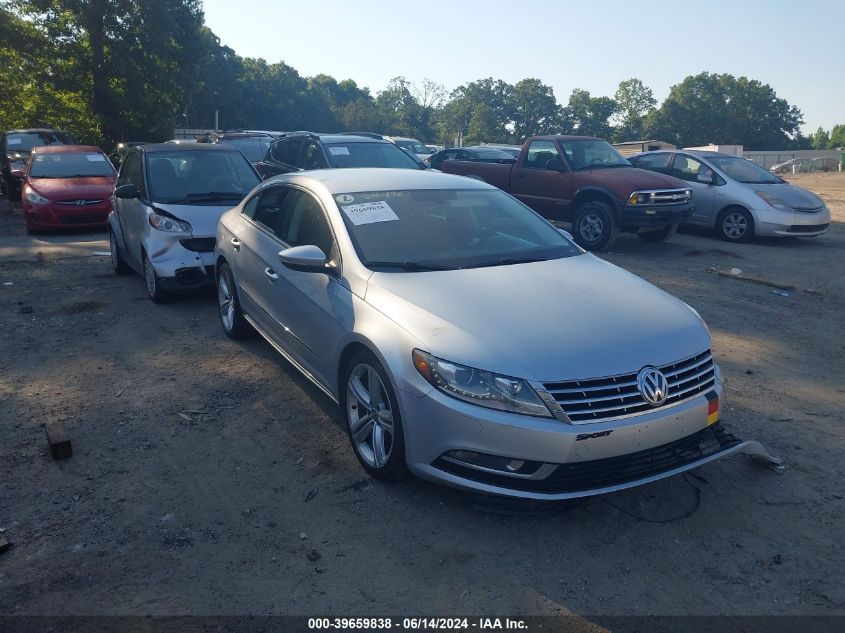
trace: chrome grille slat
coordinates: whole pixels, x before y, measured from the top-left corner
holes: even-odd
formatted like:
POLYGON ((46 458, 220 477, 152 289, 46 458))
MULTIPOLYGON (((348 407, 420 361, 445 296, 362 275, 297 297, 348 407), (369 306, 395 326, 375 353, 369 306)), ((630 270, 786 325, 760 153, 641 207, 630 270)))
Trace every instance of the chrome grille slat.
POLYGON ((658 367, 666 377, 669 384, 668 398, 661 407, 653 407, 644 401, 638 389, 635 373, 592 379, 548 382, 543 385, 573 422, 599 422, 627 415, 649 411, 672 405, 708 390, 715 384, 715 367, 710 349, 697 355, 658 367))

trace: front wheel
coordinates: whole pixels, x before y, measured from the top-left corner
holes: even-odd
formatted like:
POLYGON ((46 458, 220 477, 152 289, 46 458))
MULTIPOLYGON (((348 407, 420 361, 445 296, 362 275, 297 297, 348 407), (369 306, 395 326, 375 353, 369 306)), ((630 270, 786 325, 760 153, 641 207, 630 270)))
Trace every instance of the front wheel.
POLYGON ((403 428, 397 400, 385 371, 373 354, 367 351, 360 351, 352 358, 345 375, 345 393, 344 404, 347 432, 358 460, 371 476, 382 481, 396 481, 407 475, 403 428))
POLYGON ((230 339, 241 339, 250 336, 254 331, 244 316, 239 303, 239 298, 231 269, 228 264, 222 263, 218 268, 217 280, 218 298, 218 304, 221 322, 224 332, 230 339))
POLYGON ((754 238, 754 223, 753 218, 747 210, 737 207, 732 207, 724 210, 719 214, 716 224, 716 230, 719 236, 723 239, 730 242, 747 242, 754 238))
POLYGON ((652 243, 656 243, 664 241, 670 238, 677 231, 678 225, 676 224, 666 226, 659 228, 661 229, 644 232, 638 232, 637 235, 644 241, 652 243))
POLYGON ((110 228, 109 232, 110 252, 111 261, 113 269, 116 275, 122 276, 130 273, 131 269, 122 257, 114 233, 110 228))
POLYGON ((161 286, 160 280, 151 263, 148 256, 144 253, 143 268, 146 288, 150 297, 154 303, 162 303, 167 299, 168 295, 161 286))
POLYGON ((572 222, 572 232, 575 240, 584 250, 599 251, 611 248, 618 237, 619 227, 614 218, 612 208, 607 204, 600 201, 591 201, 583 204, 575 211, 572 222))

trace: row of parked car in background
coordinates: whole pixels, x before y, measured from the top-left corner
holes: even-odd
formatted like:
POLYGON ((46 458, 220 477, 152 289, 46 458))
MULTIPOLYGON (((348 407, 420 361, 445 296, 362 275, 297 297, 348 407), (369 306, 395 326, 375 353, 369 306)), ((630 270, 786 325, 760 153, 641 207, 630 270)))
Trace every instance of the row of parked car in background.
MULTIPOLYGON (((824 233, 831 219, 822 199, 739 157, 704 151, 660 150, 624 158, 603 139, 572 136, 530 137, 523 146, 489 145, 436 149, 415 139, 360 132, 322 134, 304 131, 243 130, 205 134, 195 139, 174 139, 163 144, 169 146, 226 146, 246 157, 261 179, 292 172, 337 168, 367 168, 434 169, 492 183, 551 221, 570 223, 576 243, 589 250, 610 249, 621 232, 634 233, 647 242, 667 240, 681 224, 712 228, 724 240, 740 242, 759 236, 813 237, 824 233)), ((0 137, 4 190, 11 199, 22 198, 27 227, 33 231, 70 225, 87 226, 103 225, 112 205, 108 191, 117 175, 114 166, 147 143, 122 142, 109 158, 99 148, 78 145, 72 136, 56 129, 9 130, 0 137)), ((177 183, 188 177, 183 165, 175 164, 177 183)), ((245 193, 240 190, 217 189, 189 193, 245 193)))
MULTIPOLYGON (((117 275, 142 274, 149 297, 159 304, 181 290, 214 284, 220 325, 230 339, 259 334, 342 409, 351 446, 364 469, 375 478, 394 481, 409 472, 434 481, 482 493, 538 499, 564 499, 619 490, 673 475, 741 451, 778 463, 756 442, 737 439, 720 423, 724 379, 710 352, 710 334, 695 309, 631 274, 593 256, 575 242, 594 249, 607 248, 619 231, 632 231, 646 241, 666 240, 678 224, 694 218, 699 187, 728 192, 733 183, 761 178, 745 165, 680 153, 642 155, 632 165, 601 138, 550 136, 529 138, 521 148, 454 148, 454 156, 432 167, 439 151, 421 158, 416 143, 404 149, 397 139, 369 133, 340 134, 241 132, 187 141, 125 145, 118 172, 100 148, 77 145, 63 132, 8 131, 2 138, 6 192, 21 195, 29 228, 107 223, 112 267, 117 275), (575 238, 549 220, 570 221, 575 238)), ((754 184, 753 216, 745 234, 725 237, 745 240, 768 221, 762 207, 788 200, 785 183, 769 175, 773 182, 754 184)), ((791 209, 788 213, 819 218, 827 211, 791 209)))

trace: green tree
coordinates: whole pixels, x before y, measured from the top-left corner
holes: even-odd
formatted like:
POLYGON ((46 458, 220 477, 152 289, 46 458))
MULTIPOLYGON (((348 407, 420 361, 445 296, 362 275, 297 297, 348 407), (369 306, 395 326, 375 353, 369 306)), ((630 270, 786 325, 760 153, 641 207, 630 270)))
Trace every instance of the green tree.
POLYGON ((827 149, 830 145, 830 134, 820 126, 815 133, 810 138, 812 149, 827 149))
POLYGON ((612 134, 612 127, 609 120, 613 115, 616 109, 616 104, 614 100, 607 97, 592 97, 588 91, 580 89, 574 89, 570 96, 568 104, 563 110, 563 127, 566 131, 582 135, 595 136, 601 138, 610 139, 612 134))
POLYGON ((643 139, 645 118, 655 109, 657 102, 651 89, 643 84, 641 80, 634 78, 620 82, 614 97, 616 108, 615 117, 617 124, 614 130, 614 140, 621 141, 639 140, 643 139))
POLYGON ((559 130, 561 122, 561 109, 555 98, 552 88, 542 83, 539 79, 531 78, 526 78, 513 85, 509 92, 510 119, 513 125, 513 135, 520 141, 530 136, 555 133, 559 130))
MULTIPOLYGON (((466 136, 473 116, 478 105, 484 104, 492 113, 492 117, 483 116, 487 120, 483 127, 483 134, 488 135, 484 142, 507 142, 513 138, 508 129, 512 125, 511 116, 512 102, 510 97, 513 87, 503 81, 487 78, 465 84, 452 91, 447 102, 439 109, 436 119, 439 141, 450 144, 458 138, 466 136)), ((477 122, 481 120, 479 115, 477 122)))
POLYGON ((777 96, 769 85, 743 77, 736 78, 728 74, 711 74, 705 72, 695 76, 690 76, 671 88, 669 95, 660 108, 647 117, 646 127, 650 136, 672 141, 681 146, 697 146, 709 143, 726 144, 740 144, 749 149, 786 149, 797 139, 803 119, 802 111, 777 96))
POLYGON ((830 136, 829 148, 836 149, 841 148, 845 148, 845 125, 841 124, 833 126, 830 136))

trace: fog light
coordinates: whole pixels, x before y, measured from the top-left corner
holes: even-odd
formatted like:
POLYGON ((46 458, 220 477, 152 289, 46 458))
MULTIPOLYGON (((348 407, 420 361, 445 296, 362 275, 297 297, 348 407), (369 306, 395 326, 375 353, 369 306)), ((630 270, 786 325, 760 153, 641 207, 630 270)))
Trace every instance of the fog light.
POLYGON ((456 450, 447 452, 442 456, 450 461, 487 470, 491 470, 506 473, 517 473, 524 474, 536 471, 541 464, 537 462, 528 462, 507 457, 502 457, 478 453, 466 450, 456 450))

